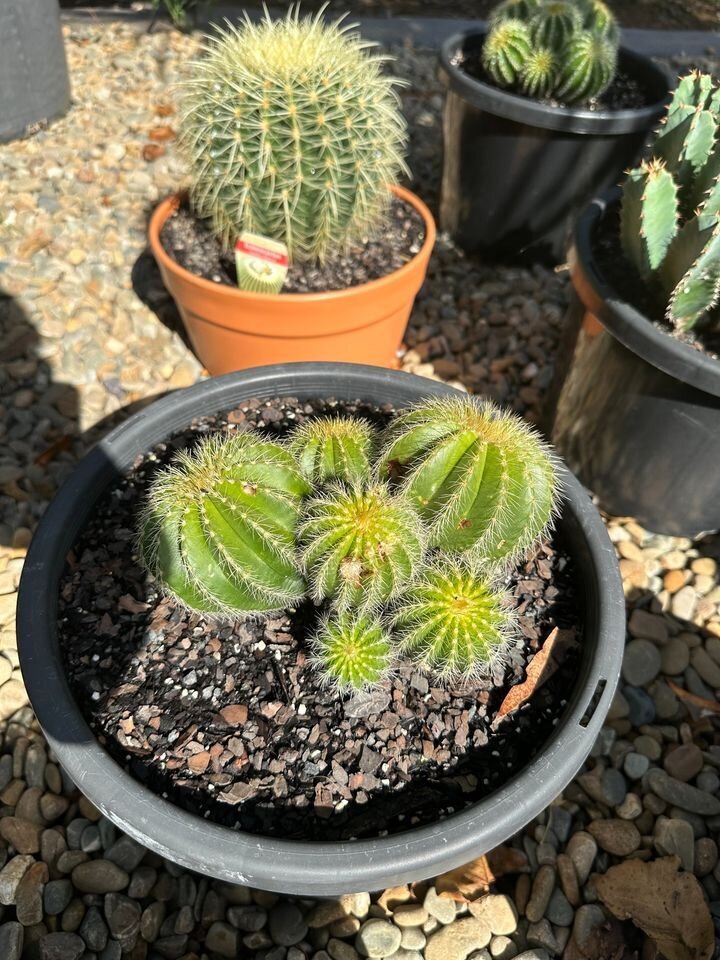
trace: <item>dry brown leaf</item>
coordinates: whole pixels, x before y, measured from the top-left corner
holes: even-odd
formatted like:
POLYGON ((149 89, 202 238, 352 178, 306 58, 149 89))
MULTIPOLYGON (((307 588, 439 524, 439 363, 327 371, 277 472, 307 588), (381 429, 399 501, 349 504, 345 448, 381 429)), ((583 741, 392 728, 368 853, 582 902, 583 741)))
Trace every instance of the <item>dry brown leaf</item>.
POLYGON ((139 601, 130 594, 125 594, 120 597, 118 601, 118 608, 125 611, 135 614, 142 613, 149 609, 149 604, 143 601, 139 601))
POLYGON ((467 864, 439 876, 434 883, 439 896, 461 902, 472 902, 487 893, 496 879, 506 874, 524 872, 528 869, 527 857, 522 851, 506 846, 501 846, 467 864))
POLYGON ((172 104, 166 103, 158 103, 155 108, 155 115, 162 117, 166 117, 174 114, 175 110, 172 104))
POLYGON ((159 125, 150 129, 148 136, 151 141, 162 142, 175 139, 176 134, 173 128, 168 125, 159 125))
POLYGON ((37 252, 50 244, 52 238, 46 234, 44 230, 38 228, 31 233, 18 245, 17 252, 17 256, 21 259, 29 258, 37 252))
POLYGON ((609 869, 604 875, 597 878, 595 886, 599 898, 619 920, 631 919, 654 942, 661 954, 669 960, 710 960, 714 950, 714 925, 699 882, 691 873, 679 871, 679 857, 667 857, 646 863, 637 859, 626 861, 609 869))
POLYGON ((515 711, 533 695, 536 690, 546 682, 553 675, 560 665, 560 653, 574 642, 576 633, 572 630, 562 630, 556 627, 547 638, 539 652, 535 655, 527 668, 525 681, 512 687, 501 704, 494 721, 496 723, 515 711))
POLYGON ((144 145, 142 152, 143 159, 147 162, 152 162, 165 154, 166 150, 162 145, 155 143, 149 143, 144 145))
POLYGON ((712 701, 689 691, 681 687, 670 679, 667 679, 667 683, 670 688, 675 694, 679 698, 704 710, 714 713, 720 714, 720 703, 716 701, 712 701))
POLYGON ((63 434, 52 443, 43 451, 35 457, 34 463, 39 466, 46 466, 58 456, 62 452, 69 450, 72 446, 73 438, 71 434, 63 434))

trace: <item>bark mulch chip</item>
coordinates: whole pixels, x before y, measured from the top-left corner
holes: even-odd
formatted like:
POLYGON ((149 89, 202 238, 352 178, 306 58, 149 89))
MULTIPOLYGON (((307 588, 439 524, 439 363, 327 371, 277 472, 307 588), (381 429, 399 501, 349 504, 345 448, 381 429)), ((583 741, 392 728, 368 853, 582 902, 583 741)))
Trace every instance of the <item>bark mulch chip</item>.
POLYGON ((285 398, 272 402, 249 401, 227 415, 197 419, 188 430, 144 456, 102 498, 71 553, 59 588, 59 636, 73 693, 95 734, 119 763, 136 778, 180 806, 215 821, 256 833, 300 839, 341 839, 370 836, 433 822, 487 795, 528 762, 548 738, 563 711, 577 672, 577 645, 571 645, 559 669, 522 708, 494 728, 491 722, 510 687, 524 679, 527 663, 556 626, 583 634, 573 564, 556 537, 543 543, 507 577, 519 623, 518 640, 492 678, 460 687, 444 688, 406 662, 377 690, 342 698, 324 688, 308 662, 308 639, 320 613, 309 602, 276 618, 237 622, 209 621, 162 595, 137 562, 134 525, 148 484, 160 466, 208 432, 257 429, 277 438, 310 414, 358 414, 382 424, 391 411, 359 403, 305 402, 285 398))

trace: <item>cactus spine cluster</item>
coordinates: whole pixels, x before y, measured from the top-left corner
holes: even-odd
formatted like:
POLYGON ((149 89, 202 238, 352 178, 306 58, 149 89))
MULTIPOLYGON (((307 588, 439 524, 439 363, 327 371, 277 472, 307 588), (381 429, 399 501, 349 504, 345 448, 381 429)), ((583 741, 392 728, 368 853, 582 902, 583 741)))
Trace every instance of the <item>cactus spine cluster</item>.
POLYGON ((540 98, 554 97, 569 103, 583 102, 600 96, 611 84, 616 70, 619 39, 619 31, 613 14, 602 0, 505 0, 492 11, 489 32, 484 43, 482 55, 484 68, 492 80, 500 86, 514 88, 529 96, 540 98))
POLYGON ((289 447, 298 461, 305 476, 315 485, 336 479, 358 485, 369 474, 373 440, 372 432, 368 423, 360 419, 334 417, 308 420, 294 431, 289 447))
POLYGON ((376 685, 388 674, 392 660, 392 643, 389 635, 377 618, 358 611, 351 612, 345 611, 332 615, 324 620, 318 633, 313 642, 313 659, 326 681, 341 690, 369 688, 376 685))
POLYGON ((317 601, 331 599, 338 609, 343 610, 364 605, 372 609, 389 602, 412 577, 422 558, 425 543, 423 527, 411 504, 405 498, 393 495, 385 485, 374 483, 363 487, 333 486, 325 493, 310 500, 306 509, 306 518, 299 531, 303 567, 309 580, 311 593, 317 601))
POLYGON ((683 331, 708 327, 720 328, 720 321, 714 309, 720 301, 720 89, 708 75, 694 72, 681 79, 669 106, 666 117, 652 144, 649 158, 628 173, 623 189, 621 212, 621 241, 624 252, 652 293, 656 294, 669 322, 677 329, 683 331))
POLYGON ((416 581, 402 594, 394 615, 393 626, 398 632, 401 651, 412 658, 422 667, 445 679, 467 679, 487 670, 506 645, 513 620, 504 594, 494 587, 491 580, 462 559, 445 557, 428 565, 416 581))
POLYGON ((407 134, 395 91, 396 81, 382 72, 386 57, 368 52, 369 44, 340 22, 326 23, 321 13, 301 19, 297 7, 291 7, 286 18, 274 22, 268 14, 257 24, 246 18, 239 27, 229 25, 207 41, 203 57, 193 64, 192 77, 186 82, 181 137, 190 164, 192 205, 199 216, 210 218, 218 236, 228 248, 243 230, 286 243, 291 261, 315 261, 345 250, 381 224, 390 195, 388 187, 405 168, 403 157, 407 134))
POLYGON ((387 445, 381 456, 381 472, 401 477, 406 494, 428 525, 431 545, 445 551, 466 552, 487 561, 506 560, 520 555, 545 531, 554 513, 559 490, 552 455, 530 426, 488 402, 476 402, 470 398, 436 399, 397 417, 389 430, 387 445))
POLYGON ((204 440, 158 473, 151 485, 140 527, 141 554, 149 570, 180 602, 203 613, 239 616, 278 610, 308 598, 321 607, 322 620, 312 644, 312 659, 326 681, 342 691, 372 686, 387 676, 395 657, 411 658, 440 679, 477 677, 495 663, 513 634, 513 616, 496 579, 504 561, 522 552, 548 528, 559 496, 553 457, 534 432, 517 417, 470 397, 428 400, 394 418, 383 437, 366 421, 336 417, 307 420, 277 444, 248 433, 204 440))

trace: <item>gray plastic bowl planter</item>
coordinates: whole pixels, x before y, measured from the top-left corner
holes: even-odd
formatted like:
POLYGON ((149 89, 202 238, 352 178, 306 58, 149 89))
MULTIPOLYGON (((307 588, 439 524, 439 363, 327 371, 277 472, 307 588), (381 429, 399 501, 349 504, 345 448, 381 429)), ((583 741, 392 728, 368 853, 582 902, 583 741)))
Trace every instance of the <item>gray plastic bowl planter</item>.
POLYGON ((534 760, 490 797, 440 822, 393 836, 350 842, 294 842, 251 835, 214 824, 174 806, 131 778, 98 743, 73 699, 66 680, 56 632, 57 589, 67 553, 106 487, 125 473, 136 458, 198 416, 234 408, 245 399, 277 397, 363 399, 402 407, 427 396, 456 393, 445 385, 400 372, 351 364, 304 363, 257 368, 208 380, 158 400, 113 431, 87 455, 56 496, 38 527, 25 563, 18 604, 18 636, 21 667, 33 707, 56 756, 76 784, 107 818, 148 848, 189 869, 233 882, 273 891, 318 896, 373 890, 432 876, 458 866, 502 843, 553 801, 579 769, 594 742, 610 704, 619 673, 624 640, 624 601, 615 555, 602 522, 585 491, 571 475, 565 474, 566 497, 558 529, 577 566, 585 618, 585 633, 576 687, 569 694, 567 707, 551 738, 542 746, 534 760))
POLYGON ((58 0, 0 0, 0 142, 8 141, 25 134, 35 123, 49 121, 63 115, 70 107, 70 87, 61 27, 58 0))
POLYGON ((622 298, 604 275, 593 251, 593 237, 608 209, 619 202, 620 190, 613 190, 587 207, 578 221, 569 258, 575 295, 566 319, 564 361, 558 363, 553 393, 559 396, 552 431, 553 440, 571 468, 597 496, 601 506, 616 516, 634 516, 646 529, 670 535, 691 537, 720 528, 720 361, 676 339, 622 298))

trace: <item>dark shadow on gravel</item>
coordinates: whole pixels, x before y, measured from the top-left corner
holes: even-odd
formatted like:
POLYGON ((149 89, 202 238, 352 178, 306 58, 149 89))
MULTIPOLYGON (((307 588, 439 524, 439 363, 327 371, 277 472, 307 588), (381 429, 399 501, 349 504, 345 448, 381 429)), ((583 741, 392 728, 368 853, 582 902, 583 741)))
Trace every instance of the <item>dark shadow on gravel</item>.
POLYGON ((0 288, 0 408, 4 409, 0 423, 0 544, 7 546, 26 546, 24 529, 33 530, 37 519, 37 506, 52 496, 63 474, 62 460, 72 462, 73 450, 78 430, 79 397, 73 385, 53 381, 53 370, 43 355, 40 336, 18 301, 0 288))

